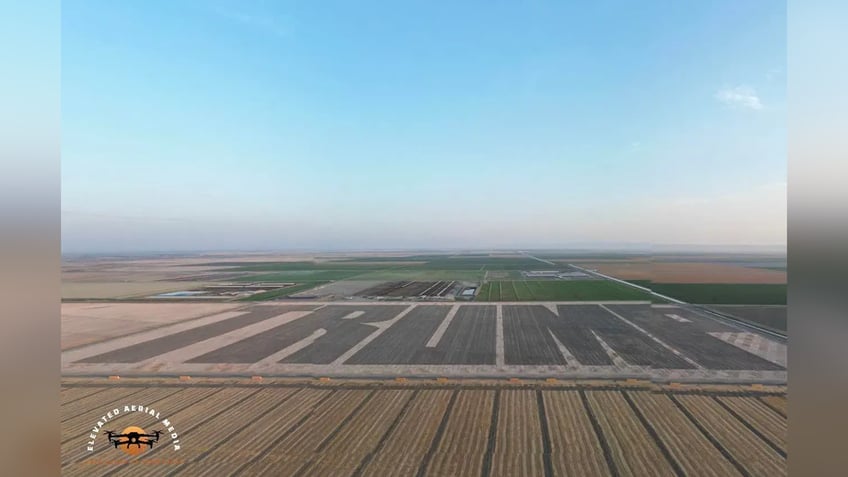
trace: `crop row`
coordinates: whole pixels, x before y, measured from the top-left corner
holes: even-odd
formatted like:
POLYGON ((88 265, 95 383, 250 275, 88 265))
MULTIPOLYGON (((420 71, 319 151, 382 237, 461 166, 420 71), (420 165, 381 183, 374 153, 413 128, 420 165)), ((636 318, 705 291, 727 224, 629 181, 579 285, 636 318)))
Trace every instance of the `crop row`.
MULTIPOLYGON (((482 475, 498 476, 515 475, 683 475, 713 477, 729 475, 784 475, 786 471, 786 419, 768 401, 778 402, 779 396, 761 397, 655 393, 642 390, 567 390, 428 388, 364 389, 341 387, 291 387, 181 387, 143 388, 121 387, 93 393, 63 391, 74 414, 63 423, 63 475, 143 475, 147 477, 182 472, 192 475, 339 475, 343 476, 482 475), (185 445, 179 452, 180 465, 144 466, 85 466, 88 457, 125 457, 102 441, 94 453, 85 452, 88 429, 99 411, 78 412, 83 402, 98 395, 103 403, 130 401, 157 407, 175 424, 185 445)), ((172 445, 165 439, 138 459, 173 457, 172 445)), ((115 419, 115 426, 138 425, 130 415, 115 419)))

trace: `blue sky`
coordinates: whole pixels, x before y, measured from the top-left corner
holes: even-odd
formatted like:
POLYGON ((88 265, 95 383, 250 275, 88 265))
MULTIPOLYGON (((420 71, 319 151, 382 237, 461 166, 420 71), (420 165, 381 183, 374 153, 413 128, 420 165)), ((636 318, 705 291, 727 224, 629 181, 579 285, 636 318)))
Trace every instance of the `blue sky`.
POLYGON ((300 2, 130 1, 68 0, 62 6, 63 251, 229 249, 463 247, 547 247, 589 243, 785 244, 786 141, 785 136, 785 5, 780 1, 640 2, 300 2))

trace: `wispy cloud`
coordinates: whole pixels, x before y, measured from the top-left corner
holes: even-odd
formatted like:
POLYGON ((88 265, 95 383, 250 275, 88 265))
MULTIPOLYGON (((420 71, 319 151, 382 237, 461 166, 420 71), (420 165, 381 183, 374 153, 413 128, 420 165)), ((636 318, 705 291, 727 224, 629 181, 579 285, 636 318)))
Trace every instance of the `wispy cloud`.
POLYGON ((283 19, 270 14, 260 14, 250 13, 239 9, 222 6, 214 6, 215 13, 231 21, 239 23, 247 27, 253 28, 278 37, 285 37, 291 35, 291 30, 283 19))
POLYGON ((763 105, 759 97, 754 89, 747 86, 742 85, 731 88, 725 88, 718 91, 714 96, 717 100, 730 107, 757 110, 763 109, 763 105))

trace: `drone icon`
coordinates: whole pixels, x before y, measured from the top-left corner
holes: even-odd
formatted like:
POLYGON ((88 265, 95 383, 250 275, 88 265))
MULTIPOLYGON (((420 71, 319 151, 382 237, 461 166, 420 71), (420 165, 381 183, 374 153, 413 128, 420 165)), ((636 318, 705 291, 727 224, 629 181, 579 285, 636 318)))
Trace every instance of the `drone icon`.
POLYGON ((105 431, 107 434, 110 441, 117 450, 120 446, 124 446, 128 451, 132 445, 139 449, 142 449, 142 445, 146 445, 152 449, 153 445, 158 441, 162 431, 157 430, 150 434, 146 433, 140 429, 143 432, 140 432, 133 430, 128 433, 126 428, 123 433, 117 433, 113 431, 105 431))

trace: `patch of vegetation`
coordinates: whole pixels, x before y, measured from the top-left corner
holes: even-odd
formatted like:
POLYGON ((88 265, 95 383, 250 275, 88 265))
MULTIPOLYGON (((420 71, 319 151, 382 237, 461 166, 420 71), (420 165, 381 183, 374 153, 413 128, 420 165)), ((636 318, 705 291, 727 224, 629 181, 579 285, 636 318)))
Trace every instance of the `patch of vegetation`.
POLYGON ((263 301, 270 300, 287 296, 306 290, 313 288, 327 282, 311 282, 309 283, 304 283, 288 287, 255 294, 250 296, 239 299, 238 301, 263 301))
POLYGON ((480 286, 476 295, 475 300, 480 301, 489 301, 490 297, 491 283, 485 283, 480 286))

